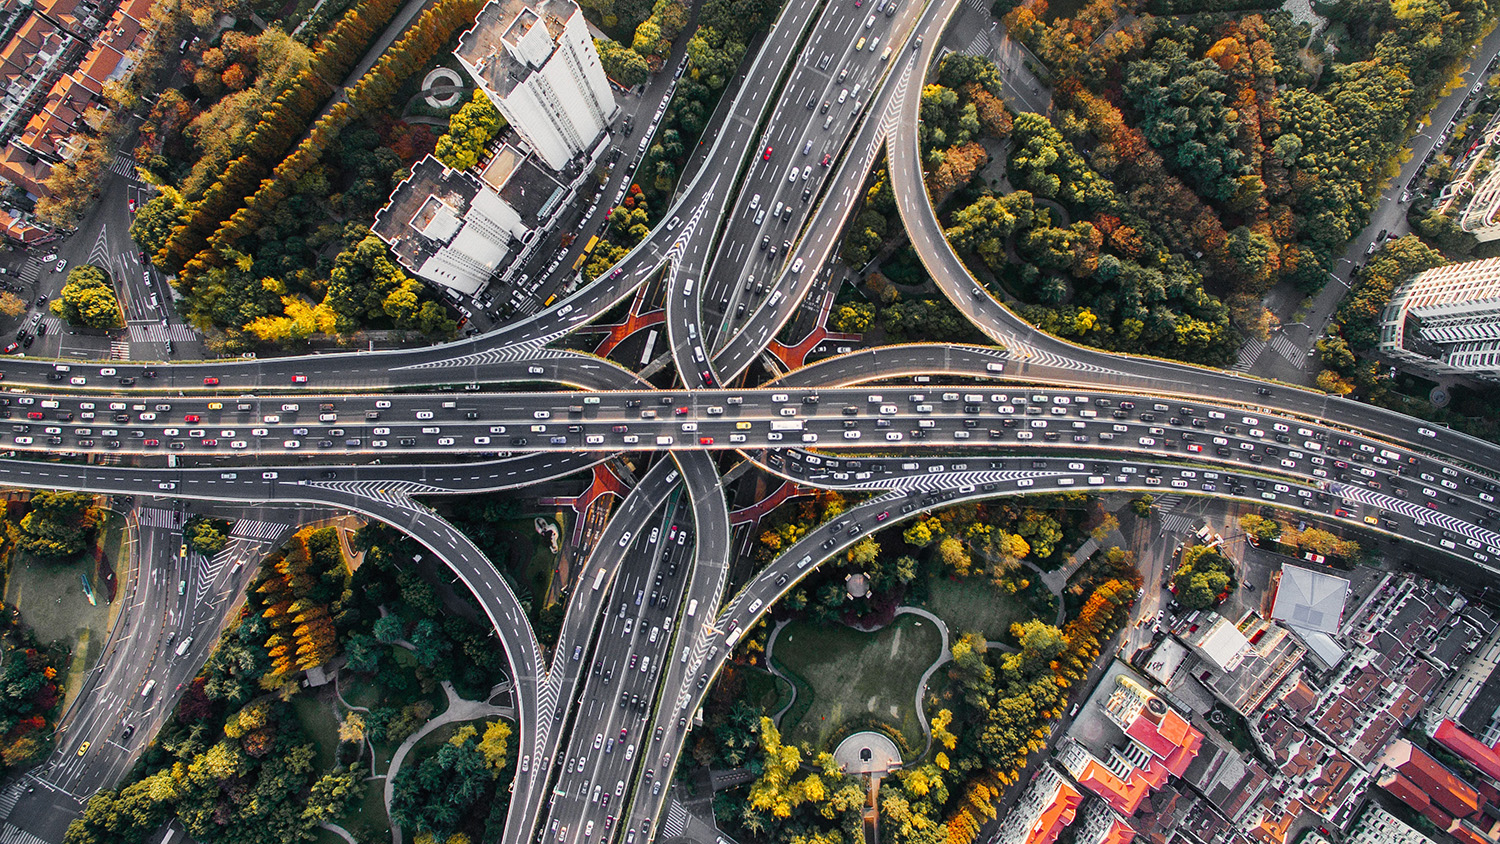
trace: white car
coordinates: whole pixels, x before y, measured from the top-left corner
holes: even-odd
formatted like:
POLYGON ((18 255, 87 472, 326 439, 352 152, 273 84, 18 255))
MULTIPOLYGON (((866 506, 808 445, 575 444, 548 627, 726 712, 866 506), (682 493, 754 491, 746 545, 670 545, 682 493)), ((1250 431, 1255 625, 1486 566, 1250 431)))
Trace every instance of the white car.
POLYGON ((372 440, 371 445, 375 448, 384 448, 388 446, 388 441, 383 439, 379 439, 375 440, 372 440))
POLYGON ((887 441, 901 441, 904 435, 899 432, 887 432, 886 437, 887 441))
POLYGON ((86 378, 82 376, 74 376, 70 378, 70 384, 77 386, 82 386, 86 384, 86 378))
POLYGON ((33 438, 29 436, 17 436, 14 440, 15 443, 19 445, 29 445, 33 443, 33 438))
POLYGON ((1435 438, 1436 434, 1434 430, 1424 427, 1418 427, 1418 433, 1424 437, 1435 438))
POLYGON ((1030 487, 1034 486, 1034 480, 1027 478, 1017 479, 1017 487, 1030 487))
POLYGON ((603 443, 604 439, 603 435, 586 435, 585 440, 586 444, 595 445, 603 443))
POLYGON ((452 437, 442 437, 437 440, 438 445, 443 446, 450 446, 455 443, 455 439, 452 437))
POLYGON ((843 432, 843 437, 847 440, 858 440, 861 436, 861 432, 857 430, 848 430, 843 432))
POLYGON ((289 449, 295 449, 300 447, 300 440, 287 440, 283 442, 283 447, 289 449))
POLYGON ((260 437, 265 437, 269 435, 269 430, 266 428, 254 428, 251 432, 253 436, 260 437))
POLYGON ((175 490, 177 485, 175 482, 160 482, 157 487, 162 490, 175 490))
POLYGON ((480 436, 473 439, 473 443, 476 445, 489 445, 491 441, 490 437, 486 436, 480 436))
POLYGON ((101 368, 99 375, 103 376, 112 376, 116 375, 116 368, 101 368))

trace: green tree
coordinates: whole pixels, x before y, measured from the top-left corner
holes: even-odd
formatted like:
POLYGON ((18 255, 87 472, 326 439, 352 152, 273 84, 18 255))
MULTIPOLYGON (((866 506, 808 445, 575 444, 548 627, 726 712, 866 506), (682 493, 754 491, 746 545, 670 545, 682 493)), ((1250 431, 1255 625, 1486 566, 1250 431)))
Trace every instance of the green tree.
POLYGON ((41 491, 33 494, 27 514, 21 519, 18 545, 21 549, 43 557, 70 559, 83 552, 91 545, 100 516, 92 494, 83 492, 51 492, 41 491))
POLYGON ((1184 549, 1178 568, 1173 577, 1177 600, 1189 609, 1206 609, 1216 603, 1219 596, 1230 587, 1233 565, 1217 548, 1199 545, 1184 549))
POLYGON ((83 265, 71 270, 59 298, 52 303, 51 308, 55 314, 72 324, 101 329, 116 328, 122 325, 119 304, 112 284, 104 271, 91 265, 83 265))

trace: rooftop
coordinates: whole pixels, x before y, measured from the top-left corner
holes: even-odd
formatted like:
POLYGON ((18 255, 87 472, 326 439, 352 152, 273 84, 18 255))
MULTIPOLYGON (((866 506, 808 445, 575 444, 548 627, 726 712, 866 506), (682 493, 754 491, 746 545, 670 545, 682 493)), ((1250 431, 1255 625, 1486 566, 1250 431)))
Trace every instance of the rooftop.
POLYGON ((1283 565, 1271 614, 1272 618, 1298 628, 1330 634, 1338 631, 1345 601, 1350 589, 1350 582, 1346 579, 1321 571, 1294 565, 1283 565))

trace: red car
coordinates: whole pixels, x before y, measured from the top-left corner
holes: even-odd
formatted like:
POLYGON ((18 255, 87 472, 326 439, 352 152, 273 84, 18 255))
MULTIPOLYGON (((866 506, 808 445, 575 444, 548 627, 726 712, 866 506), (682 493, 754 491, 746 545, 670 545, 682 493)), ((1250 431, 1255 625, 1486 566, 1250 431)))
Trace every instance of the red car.
POLYGON ((827 167, 830 165, 831 159, 829 154, 824 154, 820 162, 821 166, 827 167))
POLYGON ((8 354, 16 352, 20 347, 20 343, 13 342, 4 347, 4 353, 8 354))
POLYGON ((714 441, 713 437, 704 436, 699 438, 700 445, 712 445, 714 441))
POLYGON ((201 444, 205 447, 216 447, 218 444, 218 440, 213 438, 207 438, 201 440, 201 444))
POLYGON ((293 375, 292 382, 295 384, 306 384, 308 381, 307 375, 293 375))
POLYGON ((763 160, 770 160, 773 150, 772 146, 767 146, 763 154, 763 160))
POLYGON ((144 441, 144 446, 152 448, 160 446, 160 441, 157 439, 148 439, 144 441))
POLYGON ((675 409, 675 414, 680 416, 685 415, 689 412, 689 408, 687 406, 683 406, 675 409))
POLYGON ((208 376, 203 378, 203 386, 215 386, 219 385, 219 381, 218 377, 208 376))
POLYGON ((187 414, 185 417, 185 423, 196 423, 200 421, 200 416, 197 414, 187 414))

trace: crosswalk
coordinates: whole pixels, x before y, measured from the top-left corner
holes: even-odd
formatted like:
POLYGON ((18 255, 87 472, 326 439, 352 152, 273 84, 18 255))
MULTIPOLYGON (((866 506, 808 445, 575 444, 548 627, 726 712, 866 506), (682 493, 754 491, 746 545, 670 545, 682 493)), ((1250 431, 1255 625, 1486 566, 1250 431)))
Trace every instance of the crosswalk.
POLYGON ((129 326, 130 340, 134 342, 152 342, 161 343, 170 340, 174 342, 191 342, 200 339, 198 334, 188 325, 180 324, 172 324, 164 326, 157 322, 148 323, 133 323, 129 326))
POLYGON ((1170 513, 1183 499, 1183 495, 1173 493, 1153 498, 1153 507, 1160 513, 1170 513))
POLYGON ((664 840, 680 837, 686 832, 686 825, 688 814, 684 806, 673 798, 669 806, 667 816, 663 823, 660 837, 664 840))
POLYGON ((40 275, 43 266, 37 257, 32 257, 28 259, 19 272, 18 277, 21 282, 25 284, 29 284, 35 282, 40 275))
POLYGON ((1162 533, 1189 534, 1194 532, 1193 520, 1186 516, 1173 513, 1165 513, 1161 514, 1162 533))
POLYGON ((992 45, 989 30, 985 29, 981 29, 976 36, 964 50, 963 52, 969 55, 980 57, 989 55, 992 49, 992 45))
POLYGON ((1290 363, 1300 366, 1306 358, 1305 350, 1300 349, 1287 338, 1285 334, 1278 333, 1273 336, 1270 344, 1273 349, 1290 363))
POLYGON ((1240 348, 1237 360, 1231 369, 1242 372, 1247 372, 1252 368, 1267 345, 1265 341, 1250 337, 1240 348))
POLYGON ((42 319, 41 324, 46 326, 47 331, 56 334, 63 330, 63 323, 60 318, 49 314, 42 319))
POLYGON ((20 780, 7 787, 0 795, 0 819, 8 819, 15 806, 24 792, 26 785, 25 780, 20 780))
POLYGON ((174 528, 178 527, 177 515, 174 511, 158 508, 142 507, 137 509, 136 513, 138 524, 143 527, 166 528, 174 528))
POLYGON ((6 823, 0 831, 0 844, 50 844, 43 839, 11 823, 6 823))
POLYGON ((134 181, 140 181, 136 163, 133 158, 123 153, 117 153, 109 166, 110 171, 118 175, 134 181))
POLYGON ((247 519, 237 520, 230 532, 230 538, 243 538, 267 541, 277 540, 289 527, 284 524, 247 519))
POLYGON ((131 347, 129 341, 116 340, 112 340, 110 344, 110 359, 115 360, 130 360, 131 347))

